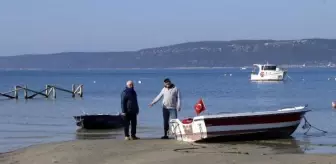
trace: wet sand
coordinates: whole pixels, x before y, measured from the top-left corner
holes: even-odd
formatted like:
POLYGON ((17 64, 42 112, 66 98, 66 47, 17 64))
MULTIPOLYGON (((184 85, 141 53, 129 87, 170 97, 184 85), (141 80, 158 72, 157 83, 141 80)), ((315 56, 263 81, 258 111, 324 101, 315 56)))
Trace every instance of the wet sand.
POLYGON ((119 163, 126 164, 143 164, 141 163, 155 164, 159 163, 174 164, 184 163, 201 164, 207 163, 236 164, 291 164, 295 163, 300 164, 328 164, 335 163, 336 159, 336 155, 307 154, 303 154, 297 146, 293 143, 288 143, 293 148, 285 147, 280 151, 273 147, 257 144, 246 143, 234 144, 193 144, 181 142, 174 140, 144 139, 133 141, 127 141, 112 139, 98 140, 79 140, 66 142, 45 144, 32 146, 12 152, 5 153, 0 155, 0 163, 9 164, 47 164, 51 163, 66 164, 115 164, 119 163))

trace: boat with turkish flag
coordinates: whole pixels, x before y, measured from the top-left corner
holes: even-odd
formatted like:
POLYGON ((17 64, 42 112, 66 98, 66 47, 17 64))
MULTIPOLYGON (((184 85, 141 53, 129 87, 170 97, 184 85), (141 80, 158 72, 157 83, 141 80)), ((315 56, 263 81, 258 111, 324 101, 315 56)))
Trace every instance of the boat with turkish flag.
POLYGON ((197 116, 180 120, 181 119, 171 119, 171 131, 177 140, 190 142, 218 140, 218 139, 222 140, 241 139, 245 140, 254 139, 264 139, 290 137, 300 124, 304 117, 305 113, 310 111, 307 105, 303 106, 288 107, 276 110, 251 112, 235 113, 224 113, 203 115, 199 115, 206 110, 205 104, 203 99, 199 99, 194 108, 197 116))

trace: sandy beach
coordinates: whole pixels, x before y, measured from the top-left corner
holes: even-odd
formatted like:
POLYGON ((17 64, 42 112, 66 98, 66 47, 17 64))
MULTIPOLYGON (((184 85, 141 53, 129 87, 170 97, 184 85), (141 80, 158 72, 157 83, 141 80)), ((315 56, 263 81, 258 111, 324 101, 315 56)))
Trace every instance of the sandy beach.
POLYGON ((295 163, 300 164, 328 164, 335 163, 336 159, 336 155, 304 154, 299 151, 278 152, 269 147, 260 145, 250 144, 193 144, 180 142, 173 140, 145 139, 131 141, 127 141, 111 139, 103 140, 81 140, 39 145, 32 146, 11 152, 0 154, 0 163, 9 164, 47 164, 51 163, 66 164, 115 164, 119 163, 128 164, 140 164, 144 163, 153 164, 161 163, 172 164, 186 163, 201 164, 207 163, 236 164, 291 164, 295 163))

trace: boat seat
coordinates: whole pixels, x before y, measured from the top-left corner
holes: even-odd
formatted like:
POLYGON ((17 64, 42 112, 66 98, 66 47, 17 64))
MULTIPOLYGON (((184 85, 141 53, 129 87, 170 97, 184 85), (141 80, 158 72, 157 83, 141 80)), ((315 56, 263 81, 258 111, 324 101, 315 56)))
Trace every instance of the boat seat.
POLYGON ((187 119, 183 119, 181 122, 184 124, 189 124, 193 122, 193 118, 185 118, 187 119))

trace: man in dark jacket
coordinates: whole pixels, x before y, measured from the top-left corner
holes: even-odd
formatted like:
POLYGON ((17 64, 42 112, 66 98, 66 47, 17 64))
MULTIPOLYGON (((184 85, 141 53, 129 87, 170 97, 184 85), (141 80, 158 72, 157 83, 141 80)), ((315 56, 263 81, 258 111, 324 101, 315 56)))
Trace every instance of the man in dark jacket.
POLYGON ((136 136, 137 116, 139 112, 139 108, 137 99, 137 95, 134 89, 134 85, 132 81, 127 81, 125 90, 121 93, 121 102, 122 114, 124 117, 125 124, 124 127, 125 140, 136 139, 140 139, 136 136), (129 127, 131 123, 131 137, 130 139, 129 131, 129 127))

